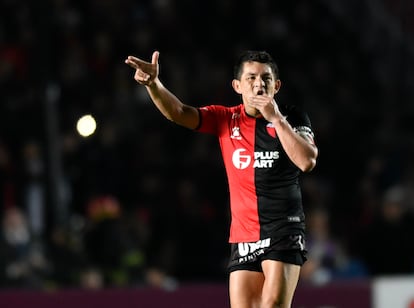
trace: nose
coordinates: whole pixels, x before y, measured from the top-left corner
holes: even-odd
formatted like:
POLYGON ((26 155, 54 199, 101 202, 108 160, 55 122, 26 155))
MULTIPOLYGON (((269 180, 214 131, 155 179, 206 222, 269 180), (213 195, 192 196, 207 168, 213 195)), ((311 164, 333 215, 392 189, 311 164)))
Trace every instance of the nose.
POLYGON ((260 76, 256 78, 255 81, 255 86, 258 87, 263 87, 265 86, 265 82, 260 76))
POLYGON ((264 91, 266 85, 264 81, 261 77, 257 77, 255 80, 254 84, 254 88, 257 90, 257 94, 260 95, 261 95, 265 92, 264 91))

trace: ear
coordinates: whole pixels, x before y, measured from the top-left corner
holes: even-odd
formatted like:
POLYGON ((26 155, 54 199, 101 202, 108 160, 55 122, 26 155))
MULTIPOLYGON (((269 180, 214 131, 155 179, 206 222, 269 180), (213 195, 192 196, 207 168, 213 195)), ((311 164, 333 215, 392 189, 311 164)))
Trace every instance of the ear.
POLYGON ((279 79, 278 78, 275 82, 274 86, 275 90, 275 94, 276 93, 280 90, 281 86, 281 80, 279 79))
POLYGON ((240 81, 236 79, 233 79, 232 82, 232 86, 236 93, 241 94, 242 94, 241 92, 240 85, 240 81))

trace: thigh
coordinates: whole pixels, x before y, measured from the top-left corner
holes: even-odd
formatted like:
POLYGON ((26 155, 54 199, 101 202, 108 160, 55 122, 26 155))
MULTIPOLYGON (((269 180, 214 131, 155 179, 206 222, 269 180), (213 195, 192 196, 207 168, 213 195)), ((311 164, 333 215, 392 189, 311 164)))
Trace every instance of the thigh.
POLYGON ((262 267, 265 278, 262 294, 262 307, 273 307, 277 305, 277 307, 290 307, 299 278, 300 270, 300 265, 291 264, 273 260, 264 260, 262 263, 262 267))
POLYGON ((264 276, 262 272, 243 270, 237 270, 230 273, 229 284, 230 302, 231 308, 259 308, 260 306, 262 291, 264 280, 264 276))

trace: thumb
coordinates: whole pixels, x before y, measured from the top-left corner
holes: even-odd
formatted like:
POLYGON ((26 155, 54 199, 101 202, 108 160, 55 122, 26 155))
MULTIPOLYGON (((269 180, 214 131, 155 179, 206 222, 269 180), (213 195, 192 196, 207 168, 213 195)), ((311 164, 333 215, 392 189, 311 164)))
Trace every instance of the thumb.
POLYGON ((158 64, 159 55, 159 51, 154 51, 152 55, 152 64, 158 64))

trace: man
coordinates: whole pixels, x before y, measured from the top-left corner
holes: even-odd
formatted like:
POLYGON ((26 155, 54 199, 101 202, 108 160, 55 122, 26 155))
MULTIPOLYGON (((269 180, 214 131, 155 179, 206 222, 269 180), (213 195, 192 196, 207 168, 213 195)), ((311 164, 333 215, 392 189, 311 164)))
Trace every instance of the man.
POLYGON ((277 65, 266 51, 247 51, 241 55, 235 66, 235 74, 232 85, 237 94, 241 95, 242 103, 233 107, 214 105, 198 108, 183 103, 163 85, 159 78, 159 52, 155 50, 150 63, 130 55, 124 62, 135 69, 134 80, 145 86, 153 102, 166 118, 182 126, 196 131, 213 134, 218 137, 227 174, 230 193, 231 220, 230 233, 231 255, 228 267, 230 273, 229 282, 230 303, 232 308, 273 307, 290 307, 299 278, 301 265, 306 261, 304 244, 305 226, 300 187, 298 178, 301 172, 309 172, 314 168, 318 154, 308 116, 296 107, 277 104, 274 97, 281 87, 277 65))

